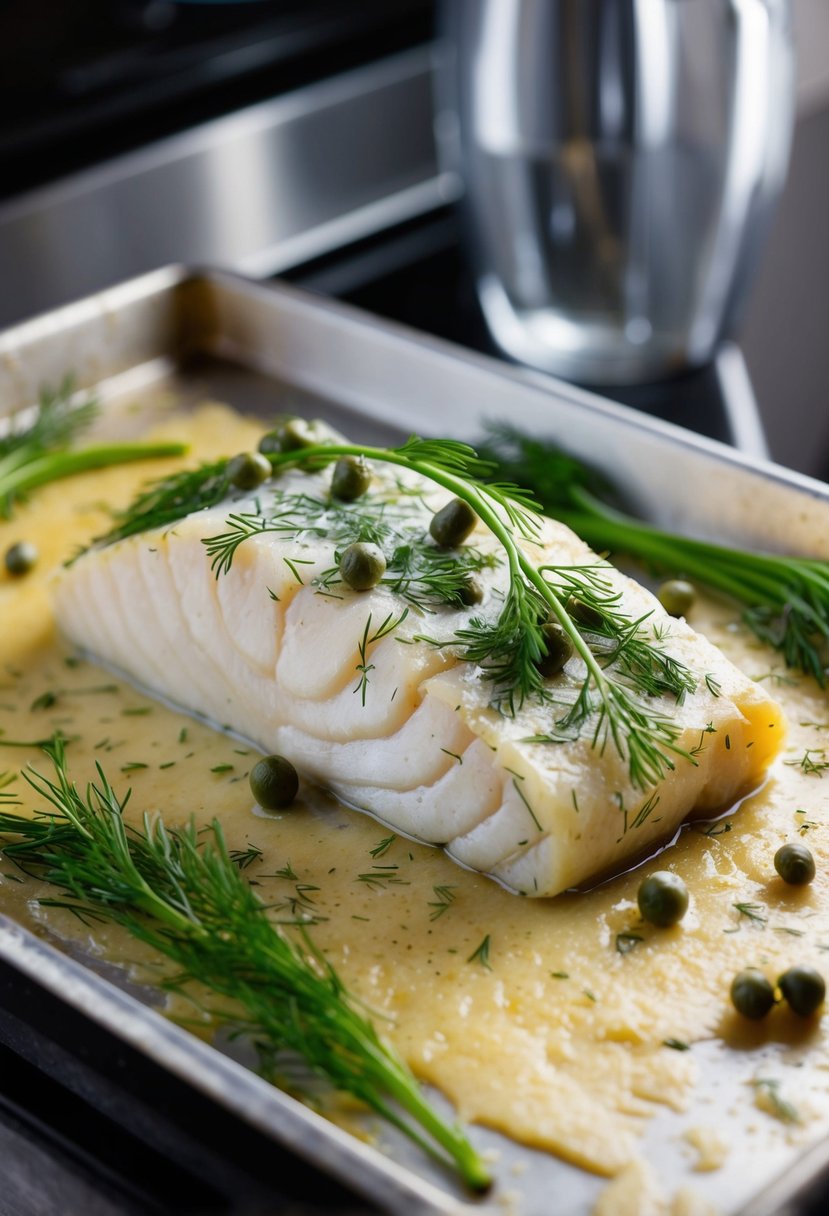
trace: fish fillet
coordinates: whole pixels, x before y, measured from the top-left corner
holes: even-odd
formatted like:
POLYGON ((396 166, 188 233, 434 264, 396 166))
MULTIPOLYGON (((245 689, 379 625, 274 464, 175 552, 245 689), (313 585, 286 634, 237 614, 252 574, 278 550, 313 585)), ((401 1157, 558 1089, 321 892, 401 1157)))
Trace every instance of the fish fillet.
MULTIPOLYGON (((454 859, 527 896, 551 896, 643 856, 692 814, 714 814, 759 784, 781 744, 785 725, 776 703, 683 621, 670 618, 649 592, 608 565, 606 573, 632 621, 651 613, 643 628, 698 676, 698 687, 679 704, 665 698, 652 703, 676 722, 679 746, 695 753, 695 764, 679 756, 674 771, 645 792, 631 782, 627 762, 611 744, 596 748, 589 733, 568 743, 530 742, 551 729, 551 707, 528 701, 511 718, 492 706, 492 687, 480 668, 416 636, 450 637, 473 616, 497 613, 507 582, 503 561, 481 574, 488 588, 483 605, 472 609, 438 608, 427 616, 413 609, 386 637, 369 641, 382 622, 398 620, 406 604, 387 587, 325 595, 314 581, 335 564, 335 544, 325 534, 325 516, 302 536, 254 535, 238 547, 228 573, 215 576, 202 541, 226 530, 227 515, 256 510, 271 488, 326 498, 329 474, 290 472, 257 492, 188 516, 169 529, 144 533, 88 552, 58 577, 55 591, 59 624, 71 641, 156 693, 243 735, 266 751, 283 753, 307 777, 404 834, 445 848, 454 859)), ((594 565, 599 559, 567 527, 545 520, 535 556, 560 565, 594 565)), ((584 677, 576 658, 549 685, 566 698, 584 677)), ((439 499, 427 489, 409 509, 422 511, 424 530, 439 499)), ((483 551, 500 552, 494 539, 480 526, 470 540, 483 551)))

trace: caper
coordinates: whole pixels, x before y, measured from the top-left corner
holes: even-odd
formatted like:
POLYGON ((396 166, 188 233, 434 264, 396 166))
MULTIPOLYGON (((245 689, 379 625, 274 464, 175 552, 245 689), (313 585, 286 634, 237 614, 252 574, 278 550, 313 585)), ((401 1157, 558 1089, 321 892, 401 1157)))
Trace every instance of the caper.
POLYGON ((774 866, 778 874, 787 884, 799 886, 808 884, 814 879, 816 871, 815 861, 812 852, 802 843, 796 842, 785 844, 778 849, 774 857, 774 866))
POLYGON ((273 429, 263 436, 258 445, 259 452, 266 455, 290 452, 314 445, 320 441, 320 437, 315 433, 316 424, 296 417, 287 416, 279 421, 273 429))
POLYGON ((286 808, 294 801, 299 787, 299 779, 295 768, 285 757, 276 754, 265 757, 256 763, 249 774, 250 789, 257 803, 265 810, 277 810, 286 808))
POLYGON ((299 418, 294 418, 286 422, 281 429, 282 449, 285 452, 295 451, 318 444, 320 438, 317 432, 316 424, 299 418))
POLYGON ((231 485, 238 489, 245 490, 254 489, 271 476, 272 468, 268 458, 259 452, 243 452, 229 460, 226 469, 226 474, 231 485))
POLYGON ((10 546, 6 551, 4 560, 7 572, 12 576, 19 577, 29 572, 37 562, 39 555, 38 551, 34 544, 26 541, 21 541, 10 546))
POLYGON ((472 571, 467 571, 463 576, 462 582, 458 590, 458 596, 462 605, 470 607, 482 602, 485 594, 485 589, 481 580, 472 571))
POLYGON ((579 624, 591 630, 601 630, 604 620, 602 613, 598 609, 575 596, 569 596, 565 605, 568 615, 579 624))
POLYGON ((336 462, 332 476, 331 489, 333 497, 345 502, 352 502, 359 498, 367 492, 371 483, 372 475, 370 467, 365 459, 360 456, 343 456, 336 462))
POLYGON ((645 920, 660 927, 668 927, 677 923, 686 913, 689 901, 688 890, 683 880, 677 875, 668 871, 657 871, 642 881, 638 889, 637 898, 640 913, 645 920))
POLYGON ((731 985, 730 994, 733 1006, 742 1016, 754 1020, 759 1020, 768 1014, 775 1002, 774 989, 769 980, 758 969, 748 968, 739 972, 734 978, 731 985))
POLYGON ((432 537, 440 548, 454 548, 460 545, 472 532, 477 522, 478 517, 470 505, 462 499, 454 498, 434 514, 430 522, 429 531, 432 537))
POLYGON ((808 965, 797 965, 790 968, 779 977, 778 985, 784 998, 794 1013, 803 1017, 808 1017, 814 1014, 823 1003, 826 995, 825 981, 820 973, 814 968, 808 965))
POLYGON ((339 563, 339 572, 344 581, 356 591, 365 591, 374 587, 381 581, 386 569, 386 561, 382 551, 377 545, 367 542, 354 542, 342 552, 339 563))
POLYGON ((275 454, 284 450, 282 446, 282 430, 286 423, 294 421, 292 415, 285 415, 276 419, 271 428, 259 441, 258 448, 265 456, 275 454))
POLYGON ((546 651, 536 662, 536 667, 543 676, 548 678, 557 675, 563 668, 572 655, 573 651, 572 643, 561 626, 558 622, 548 621, 542 627, 542 634, 546 651))
POLYGON ((685 616, 693 605, 696 597, 696 591, 692 583, 682 579, 671 579, 662 583, 657 591, 657 596, 661 604, 669 614, 675 617, 685 616))

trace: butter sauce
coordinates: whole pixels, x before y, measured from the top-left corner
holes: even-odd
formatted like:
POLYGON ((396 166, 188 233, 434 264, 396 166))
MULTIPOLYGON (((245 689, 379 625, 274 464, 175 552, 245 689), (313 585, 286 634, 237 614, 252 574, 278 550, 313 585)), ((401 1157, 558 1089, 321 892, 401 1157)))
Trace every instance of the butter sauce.
MULTIPOLYGON (((290 811, 266 816, 253 809, 246 776, 259 754, 240 741, 151 698, 65 648, 49 608, 49 571, 109 521, 102 504, 125 504, 143 479, 170 471, 165 464, 113 469, 44 488, 0 530, 1 549, 23 538, 37 544, 41 561, 26 578, 0 580, 0 741, 40 739, 58 729, 71 738, 67 760, 78 784, 90 780, 99 761, 118 791, 133 787, 129 814, 160 810, 169 824, 220 817, 231 848, 261 848, 262 860, 246 870, 264 900, 313 920, 311 931, 349 987, 386 1019, 382 1025, 421 1078, 438 1085, 463 1116, 600 1173, 615 1174, 629 1162, 648 1119, 662 1106, 682 1110, 698 1081, 693 1043, 719 1037, 734 1051, 746 1051, 763 1033, 800 1044, 806 1063, 827 1065, 826 1046, 818 1018, 804 1025, 783 1009, 774 1010, 765 1029, 746 1028, 728 1006, 728 988, 735 971, 756 964, 773 978, 795 961, 829 970, 829 843, 825 821, 829 776, 829 711, 825 694, 808 680, 785 673, 778 658, 744 633, 730 606, 701 599, 689 619, 750 676, 771 680, 790 722, 788 744, 765 786, 725 819, 688 828, 657 863, 682 875, 691 893, 691 910, 679 926, 663 931, 640 923, 635 890, 651 863, 586 892, 546 901, 525 900, 450 862, 442 853, 390 835, 380 824, 312 791, 290 811), (772 857, 781 843, 804 838, 815 855, 818 877, 806 888, 787 888, 775 874, 772 857)), ((152 974, 141 948, 121 931, 105 927, 86 930, 67 914, 35 905, 42 888, 1 863, 0 908, 21 922, 152 974)), ((206 406, 186 420, 193 461, 252 447, 261 428, 220 407, 206 406)), ((37 747, 0 747, 0 769, 11 773, 28 764, 48 770, 37 747)), ((30 808, 36 797, 19 776, 9 788, 30 808)), ((158 432, 175 436, 182 427, 173 420, 158 432)))

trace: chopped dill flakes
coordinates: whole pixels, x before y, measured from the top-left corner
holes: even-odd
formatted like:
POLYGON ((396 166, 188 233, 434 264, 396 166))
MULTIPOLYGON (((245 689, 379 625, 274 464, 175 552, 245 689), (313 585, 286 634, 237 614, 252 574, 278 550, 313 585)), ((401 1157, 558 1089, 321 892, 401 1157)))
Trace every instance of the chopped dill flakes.
POLYGON ((468 963, 476 962, 486 969, 491 970, 490 955, 491 939, 488 933, 479 945, 467 959, 468 963))
POLYGON ((800 1122, 798 1109, 781 1095, 781 1081, 771 1078, 755 1078, 751 1083, 757 1094, 757 1104, 763 1109, 783 1122, 792 1124, 800 1122))
POLYGON ((384 855, 390 848, 397 838, 395 833, 381 840, 373 849, 369 850, 371 856, 376 859, 384 855))

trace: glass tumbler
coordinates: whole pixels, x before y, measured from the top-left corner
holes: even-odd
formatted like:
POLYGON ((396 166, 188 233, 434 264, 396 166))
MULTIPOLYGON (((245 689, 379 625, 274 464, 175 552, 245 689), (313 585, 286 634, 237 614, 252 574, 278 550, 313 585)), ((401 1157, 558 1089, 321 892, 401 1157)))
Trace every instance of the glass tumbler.
POLYGON ((467 234, 483 312, 496 345, 519 361, 573 380, 596 384, 644 383, 707 362, 723 337, 733 332, 785 172, 792 132, 794 63, 788 0, 444 0, 437 126, 444 161, 462 175, 467 234))

